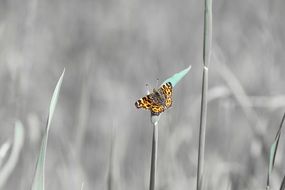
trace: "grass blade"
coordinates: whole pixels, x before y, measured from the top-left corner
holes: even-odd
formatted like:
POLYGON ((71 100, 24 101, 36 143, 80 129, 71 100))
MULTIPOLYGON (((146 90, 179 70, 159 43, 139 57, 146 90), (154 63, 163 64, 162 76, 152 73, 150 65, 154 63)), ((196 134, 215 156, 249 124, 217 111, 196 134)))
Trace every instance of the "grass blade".
POLYGON ((24 128, 21 122, 17 121, 16 120, 15 127, 14 140, 13 145, 10 156, 9 157, 7 161, 3 167, 0 172, 0 190, 4 186, 9 177, 16 166, 17 163, 19 159, 20 153, 22 149, 24 142, 24 128))
POLYGON ((65 71, 65 69, 64 69, 60 77, 54 90, 50 104, 48 116, 47 120, 46 129, 43 136, 40 151, 39 156, 37 162, 35 174, 33 181, 32 188, 32 190, 44 190, 45 182, 44 184, 45 161, 48 138, 48 135, 51 122, 57 102, 61 86, 63 78, 65 71))
POLYGON ((8 141, 6 142, 5 143, 1 145, 0 150, 0 168, 1 168, 3 161, 11 147, 11 143, 8 141))
POLYGON ((199 135, 198 156, 197 180, 197 190, 203 190, 204 165, 205 142, 206 131, 207 111, 207 103, 208 81, 208 67, 211 61, 212 31, 212 0, 205 0, 204 17, 204 26, 203 47, 203 71, 202 88, 201 105, 200 120, 199 135))
POLYGON ((280 190, 285 190, 285 177, 284 175, 280 188, 280 190))
POLYGON ((284 113, 281 123, 278 130, 274 141, 272 145, 271 146, 270 150, 269 163, 268 171, 267 182, 267 189, 271 188, 270 187, 270 176, 272 172, 275 162, 275 159, 278 147, 279 141, 281 135, 281 131, 285 118, 285 113, 284 113))
POLYGON ((207 112, 207 102, 208 82, 208 69, 204 69, 203 72, 202 91, 201 105, 200 120, 199 138, 198 153, 198 160, 197 179, 197 190, 202 190, 203 181, 204 171, 204 163, 205 143, 206 130, 207 112))

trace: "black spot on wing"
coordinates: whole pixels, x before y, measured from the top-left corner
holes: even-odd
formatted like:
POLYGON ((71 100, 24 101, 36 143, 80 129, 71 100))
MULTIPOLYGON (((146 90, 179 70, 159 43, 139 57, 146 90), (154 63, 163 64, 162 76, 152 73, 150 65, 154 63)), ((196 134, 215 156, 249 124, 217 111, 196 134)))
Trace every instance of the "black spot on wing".
POLYGON ((138 109, 140 107, 138 102, 139 101, 135 102, 135 105, 138 109))
POLYGON ((166 85, 170 87, 172 87, 172 83, 171 82, 167 82, 166 85))
POLYGON ((141 108, 142 106, 142 100, 140 98, 139 100, 135 102, 135 106, 138 108, 141 108))

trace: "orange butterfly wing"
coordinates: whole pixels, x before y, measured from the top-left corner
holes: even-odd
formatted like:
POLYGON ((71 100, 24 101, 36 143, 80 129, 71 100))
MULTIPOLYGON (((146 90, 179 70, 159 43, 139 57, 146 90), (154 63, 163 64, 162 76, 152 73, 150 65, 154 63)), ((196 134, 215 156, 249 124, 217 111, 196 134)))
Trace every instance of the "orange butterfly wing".
POLYGON ((158 115, 163 112, 172 105, 172 85, 169 81, 168 83, 162 85, 158 90, 159 93, 153 93, 146 96, 140 99, 136 102, 135 101, 135 106, 138 108, 143 108, 151 111, 153 115, 158 115), (163 102, 157 101, 157 99, 162 99, 165 101, 163 102))
POLYGON ((157 115, 158 115, 163 112, 164 112, 164 106, 163 105, 153 104, 151 108, 151 110, 152 114, 157 115))
POLYGON ((159 90, 161 89, 163 94, 164 94, 165 98, 165 106, 168 108, 172 106, 172 92, 173 88, 171 83, 170 82, 166 82, 168 83, 162 85, 162 86, 159 90))
POLYGON ((135 102, 135 106, 138 108, 151 109, 152 105, 152 101, 150 97, 150 95, 148 95, 144 97, 135 102))

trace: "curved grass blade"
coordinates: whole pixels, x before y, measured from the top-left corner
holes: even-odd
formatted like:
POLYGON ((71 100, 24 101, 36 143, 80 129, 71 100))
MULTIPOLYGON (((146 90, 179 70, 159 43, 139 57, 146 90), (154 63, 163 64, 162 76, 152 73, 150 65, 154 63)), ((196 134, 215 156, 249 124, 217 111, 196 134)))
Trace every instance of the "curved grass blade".
POLYGON ((1 168, 3 161, 11 147, 11 145, 10 141, 7 141, 1 145, 0 150, 0 168, 1 168))
POLYGON ((281 135, 281 131, 285 118, 285 113, 284 113, 280 126, 278 130, 274 141, 272 145, 271 146, 270 150, 269 165, 268 169, 267 184, 267 189, 269 189, 270 185, 270 176, 272 172, 275 162, 275 159, 276 155, 279 142, 280 137, 281 135))
POLYGON ((48 135, 51 122, 57 102, 61 86, 63 78, 65 71, 65 69, 64 69, 58 81, 54 91, 52 97, 50 104, 48 117, 47 120, 46 129, 43 136, 40 151, 39 156, 37 162, 35 174, 33 181, 32 188, 32 190, 44 190, 45 182, 44 184, 45 161, 48 138, 48 135))
POLYGON ((280 190, 285 190, 285 177, 284 175, 280 188, 280 190))
POLYGON ((24 128, 21 122, 20 121, 16 121, 15 126, 14 139, 12 148, 11 153, 7 161, 3 166, 0 172, 0 190, 4 186, 9 177, 15 168, 17 163, 18 163, 19 158, 24 142, 24 128))
POLYGON ((191 67, 191 65, 188 65, 190 66, 185 69, 175 74, 169 78, 164 81, 161 85, 161 86, 166 83, 169 82, 171 82, 172 86, 174 87, 186 74, 190 71, 191 67))

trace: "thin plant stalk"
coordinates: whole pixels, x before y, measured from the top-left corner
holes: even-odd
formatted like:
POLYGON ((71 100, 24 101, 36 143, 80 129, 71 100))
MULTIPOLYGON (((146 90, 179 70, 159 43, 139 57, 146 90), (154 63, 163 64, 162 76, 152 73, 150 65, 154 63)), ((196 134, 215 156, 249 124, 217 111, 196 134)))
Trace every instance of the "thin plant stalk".
POLYGON ((89 83, 91 74, 89 73, 92 71, 91 64, 92 62, 88 59, 85 63, 84 68, 81 74, 82 80, 81 78, 81 83, 82 85, 79 103, 77 115, 78 116, 77 121, 75 141, 75 146, 76 156, 80 158, 82 146, 86 133, 87 129, 90 104, 90 98, 89 83))
POLYGON ((159 116, 151 116, 151 120, 153 127, 153 133, 152 146, 151 161, 150 178, 150 183, 149 190, 155 190, 156 178, 157 161, 157 157, 158 139, 158 124, 159 116))
MULTIPOLYGON (((151 121, 153 129, 152 149, 151 158, 150 178, 150 181, 149 190, 155 190, 156 180, 157 161, 157 157, 158 141, 158 124, 160 117, 160 115, 155 115, 151 113, 151 121)), ((188 73, 191 68, 191 64, 190 66, 183 70, 175 74, 163 82, 161 86, 169 82, 172 84, 172 88, 173 87, 188 73)), ((147 95, 148 94, 151 92, 147 91, 147 95)))
POLYGON ((197 179, 197 190, 202 190, 203 188, 203 183, 204 165, 205 143, 206 130, 207 112, 207 103, 208 81, 208 66, 211 61, 211 57, 212 35, 212 0, 205 0, 204 18, 204 22, 203 55, 203 72, 202 87, 201 106, 200 121, 199 136, 198 157, 197 179))
POLYGON ((285 177, 284 175, 281 185, 280 190, 285 190, 285 177))
POLYGON ((207 102, 208 82, 208 69, 205 69, 207 67, 204 67, 203 73, 202 90, 201 108, 200 119, 200 124, 199 139, 198 156, 198 160, 197 179, 197 190, 202 190, 203 181, 204 163, 205 143, 206 128, 207 114, 207 102))
MULTIPOLYGON (((114 125, 112 129, 111 143, 109 155, 109 163, 107 177, 107 190, 111 190, 115 189, 114 178, 115 178, 114 173, 114 163, 115 159, 114 161, 115 144, 115 141, 116 133, 114 125)), ((118 189, 118 187, 115 188, 118 189)))

